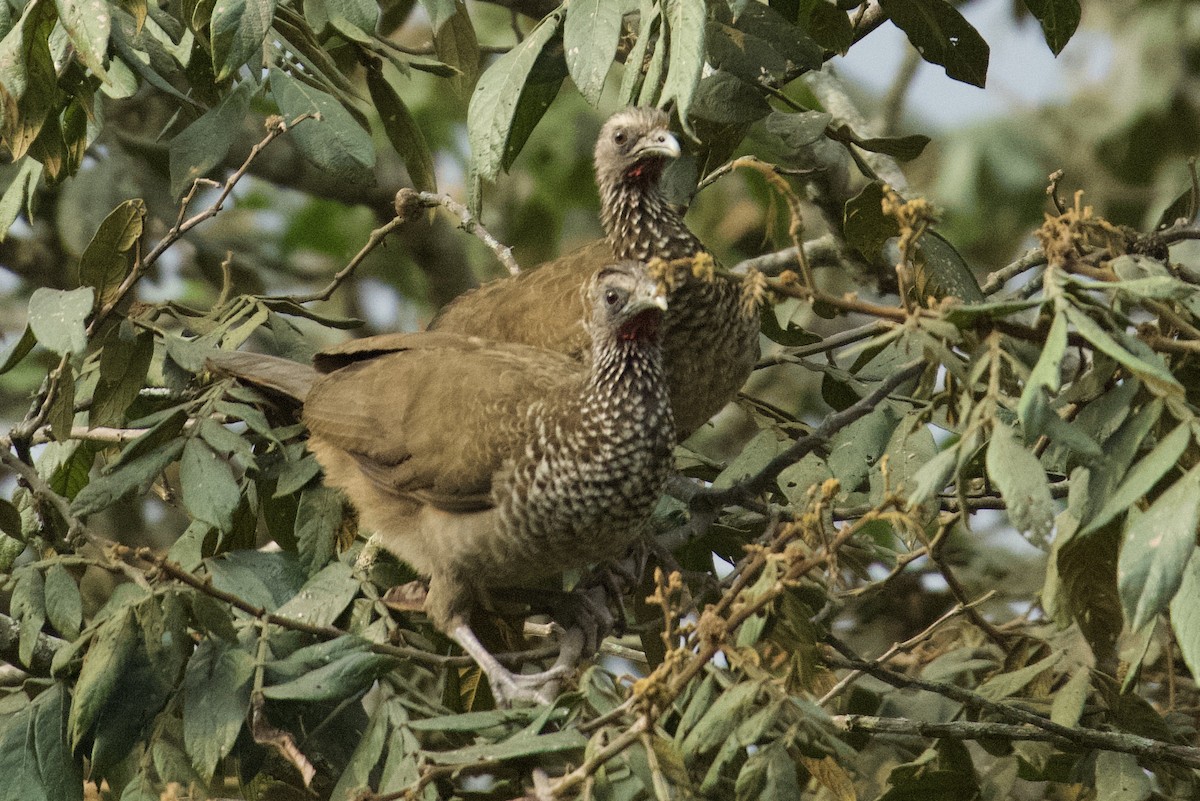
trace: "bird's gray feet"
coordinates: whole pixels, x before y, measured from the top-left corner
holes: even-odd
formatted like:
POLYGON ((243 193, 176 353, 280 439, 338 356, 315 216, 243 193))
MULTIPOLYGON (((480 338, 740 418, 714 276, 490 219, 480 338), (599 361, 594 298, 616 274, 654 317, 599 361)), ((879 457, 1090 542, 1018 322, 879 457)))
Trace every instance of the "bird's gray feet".
POLYGON ((513 673, 499 663, 491 653, 483 646, 469 626, 464 623, 455 627, 451 633, 453 637, 476 662, 488 678, 490 688, 498 707, 509 707, 520 704, 550 704, 557 695, 561 681, 573 671, 582 655, 584 636, 578 629, 565 630, 560 638, 560 652, 555 664, 548 670, 532 674, 513 673))

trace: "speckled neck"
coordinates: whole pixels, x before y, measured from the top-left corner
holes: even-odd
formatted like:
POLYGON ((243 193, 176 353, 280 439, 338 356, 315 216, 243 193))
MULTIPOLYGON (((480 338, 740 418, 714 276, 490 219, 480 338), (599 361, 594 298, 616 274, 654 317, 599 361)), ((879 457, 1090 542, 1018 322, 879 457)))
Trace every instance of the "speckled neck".
POLYGON ((601 187, 601 221, 616 257, 622 259, 646 260, 657 257, 669 260, 688 257, 704 250, 703 246, 687 227, 681 216, 662 193, 658 183, 659 174, 645 174, 634 177, 624 176, 619 180, 614 180, 601 187))

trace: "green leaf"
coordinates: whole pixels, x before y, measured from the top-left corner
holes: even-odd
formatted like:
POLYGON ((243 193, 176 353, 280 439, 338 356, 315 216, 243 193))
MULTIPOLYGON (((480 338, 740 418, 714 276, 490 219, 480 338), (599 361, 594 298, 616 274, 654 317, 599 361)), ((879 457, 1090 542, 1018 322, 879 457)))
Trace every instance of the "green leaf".
POLYGON ((82 740, 88 735, 113 691, 117 686, 136 650, 138 637, 132 607, 126 606, 102 624, 86 655, 75 686, 69 721, 72 748, 77 748, 82 740))
POLYGON ((1064 652, 1056 651, 1035 663, 1009 672, 1001 673, 990 678, 976 689, 977 693, 986 698, 993 701, 1000 701, 1018 694, 1023 689, 1032 681, 1055 666, 1064 656, 1064 652))
POLYGON ((199 436, 218 453, 225 457, 237 457, 249 465, 254 465, 256 461, 254 456, 252 444, 244 437, 232 431, 212 418, 202 418, 196 426, 199 436))
POLYGON ((857 144, 864 149, 891 156, 901 161, 909 161, 915 159, 920 155, 931 140, 928 136, 915 134, 906 136, 883 138, 869 138, 857 140, 857 144))
POLYGON ((43 574, 38 569, 31 567, 18 568, 14 576, 16 580, 10 603, 10 609, 13 616, 20 624, 18 655, 21 663, 27 666, 31 665, 34 648, 37 644, 38 636, 46 620, 46 603, 43 574))
POLYGON ((38 771, 47 798, 56 801, 83 801, 83 775, 81 759, 73 754, 68 739, 68 711, 70 700, 66 685, 62 683, 58 683, 39 695, 34 706, 36 713, 33 741, 35 745, 38 771))
POLYGON ((320 485, 303 490, 297 512, 295 533, 301 562, 311 574, 325 566, 333 556, 337 533, 341 525, 343 516, 343 506, 340 493, 332 488, 320 485))
POLYGON ((813 2, 811 6, 809 23, 807 29, 809 35, 824 48, 844 55, 854 42, 855 31, 847 12, 832 3, 826 2, 813 2))
MULTIPOLYGON (((380 5, 374 0, 324 0, 323 5, 328 13, 331 24, 340 19, 352 26, 363 34, 372 34, 378 26, 380 15, 380 5)), ((306 3, 306 15, 313 4, 306 3)), ((343 26, 336 28, 341 32, 343 26)))
POLYGON ((58 15, 50 2, 30 2, 25 5, 20 21, 0 41, 0 98, 4 110, 0 134, 9 151, 9 157, 14 161, 24 156, 39 135, 44 124, 59 107, 58 76, 48 42, 58 15))
MULTIPOLYGON (((14 505, 6 500, 0 499, 0 533, 16 538, 20 538, 22 534, 22 523, 20 513, 14 505)), ((0 572, 8 572, 7 567, 0 572)))
POLYGON ((752 754, 738 773, 735 788, 735 801, 758 801, 762 799, 798 799, 804 796, 797 776, 796 763, 789 754, 783 740, 776 740, 752 754))
POLYGON ((61 355, 82 353, 87 344, 85 322, 92 310, 94 293, 90 286, 68 291, 48 289, 41 286, 32 293, 29 303, 29 325, 38 342, 49 349, 61 355))
POLYGON ((781 471, 776 480, 777 485, 791 504, 802 507, 807 501, 810 488, 823 484, 826 480, 835 476, 827 462, 816 454, 810 453, 795 463, 781 471))
POLYGON ((254 657, 237 645, 222 639, 204 638, 188 663, 183 682, 183 727, 184 745, 196 770, 206 779, 212 776, 217 763, 231 752, 248 712, 255 664, 254 657))
POLYGON ((912 482, 914 487, 909 496, 908 508, 915 508, 936 496, 949 484, 958 464, 959 447, 954 446, 940 452, 921 467, 913 477, 912 482))
POLYGON ((1024 0, 1026 6, 1041 25, 1046 43, 1055 56, 1059 54, 1076 31, 1081 17, 1081 9, 1079 0, 1024 0))
POLYGON ((35 749, 35 733, 36 709, 29 704, 3 722, 7 725, 0 729, 0 775, 4 776, 4 782, 0 786, 0 801, 50 801, 37 768, 37 757, 35 749))
POLYGON ((1125 542, 1118 561, 1118 582, 1124 609, 1132 629, 1137 631, 1155 619, 1170 603, 1183 580, 1184 573, 1195 546, 1197 527, 1200 523, 1200 466, 1193 468, 1158 497, 1144 514, 1131 510, 1125 526, 1125 542))
MULTIPOLYGON (((883 452, 887 457, 888 473, 887 490, 902 496, 914 496, 923 467, 938 456, 938 450, 932 434, 920 414, 908 414, 894 428, 883 452)), ((861 465, 849 464, 848 468, 865 469, 870 466, 871 503, 881 503, 884 497, 884 483, 882 475, 875 467, 881 455, 871 447, 870 436, 881 437, 887 424, 895 415, 883 406, 846 429, 858 432, 864 441, 851 445, 848 455, 844 448, 839 457, 850 456, 861 465)), ((927 514, 932 515, 936 509, 928 508, 927 514)))
POLYGON ((669 46, 667 70, 658 105, 663 106, 674 101, 679 119, 686 130, 690 133, 688 118, 694 96, 700 81, 706 53, 706 4, 692 0, 666 0, 664 19, 669 46))
POLYGON ((472 172, 478 179, 491 180, 510 166, 560 85, 563 76, 551 65, 562 58, 548 45, 557 38, 564 14, 559 10, 547 15, 522 42, 496 60, 479 79, 468 108, 467 125, 472 154, 472 172))
POLYGON ((110 333, 100 354, 99 376, 89 414, 90 427, 109 426, 120 426, 125 420, 125 411, 137 397, 144 384, 154 353, 153 333, 146 331, 134 333, 131 338, 126 338, 125 326, 119 326, 110 333))
POLYGON ((1200 552, 1193 550, 1178 590, 1170 605, 1172 628, 1186 664, 1194 677, 1200 674, 1200 552))
POLYGON ((1060 380, 1061 361, 1066 351, 1067 341, 1067 323, 1064 315, 1056 313, 1038 359, 1027 380, 1018 404, 1018 415, 1022 425, 1027 431, 1034 428, 1032 413, 1035 407, 1034 401, 1042 396, 1043 390, 1051 394, 1057 393, 1061 385, 1060 380))
POLYGON ((254 605, 272 612, 296 595, 306 580, 306 575, 299 565, 294 554, 283 552, 264 552, 243 550, 230 552, 204 561, 212 577, 213 585, 219 589, 239 596, 254 605))
POLYGON ((698 82, 691 110, 691 117, 726 124, 747 124, 758 120, 771 113, 771 108, 756 89, 728 72, 717 71, 698 82))
MULTIPOLYGON (((143 771, 140 772, 126 785, 118 801, 160 801, 162 795, 156 782, 143 771)), ((151 770, 148 766, 145 770, 151 770)))
POLYGON ((0 201, 0 241, 2 243, 22 210, 26 209, 32 222, 32 213, 30 209, 36 187, 42 175, 43 167, 40 161, 27 157, 22 163, 17 173, 5 189, 0 201))
POLYGON ((210 25, 213 70, 217 81, 223 81, 240 68, 256 55, 261 54, 263 41, 272 24, 275 11, 275 0, 216 0, 211 12, 210 25))
POLYGON ((1090 670, 1086 667, 1079 667, 1072 674, 1066 685, 1054 693, 1051 709, 1051 721, 1060 726, 1074 727, 1078 724, 1084 708, 1091 684, 1090 670))
POLYGON ((374 185, 375 150, 370 135, 336 99, 328 94, 293 78, 277 68, 271 68, 270 73, 271 93, 288 123, 305 113, 320 117, 306 119, 296 126, 290 133, 304 157, 316 166, 337 178, 351 184, 374 185))
POLYGON ((931 296, 938 300, 952 296, 967 303, 983 302, 985 298, 973 273, 957 250, 946 240, 934 231, 928 231, 919 239, 916 263, 916 288, 921 299, 931 296))
POLYGON ((882 209, 883 190, 880 182, 870 182, 855 197, 846 202, 844 217, 844 232, 847 243, 858 250, 869 260, 878 259, 887 240, 899 235, 899 228, 894 218, 883 214, 882 209))
POLYGON ((429 17, 432 30, 436 34, 445 22, 449 20, 458 11, 458 2, 454 0, 421 0, 421 4, 429 17))
POLYGON ((82 620, 82 598, 75 580, 62 564, 56 563, 47 568, 45 579, 45 593, 46 613, 51 626, 65 638, 73 641, 79 636, 82 620))
POLYGON ((766 118, 765 126, 768 131, 781 139, 789 155, 794 155, 801 152, 815 143, 823 136, 832 119, 832 115, 825 112, 811 111, 789 113, 774 111, 766 118))
POLYGON ((798 73, 798 68, 809 70, 820 69, 824 62, 823 50, 802 30, 769 6, 757 3, 744 3, 736 13, 734 27, 755 41, 764 42, 762 49, 770 50, 770 55, 763 53, 764 66, 776 70, 766 63, 776 56, 783 58, 786 62, 779 75, 786 73, 794 78, 798 73))
POLYGON ((566 63, 571 77, 581 94, 590 105, 597 106, 609 70, 613 63, 621 30, 623 11, 621 4, 605 0, 574 0, 568 5, 563 34, 566 63))
POLYGON ((381 675, 395 666, 396 660, 392 657, 366 652, 353 652, 286 683, 266 687, 263 691, 264 696, 277 700, 291 700, 312 702, 339 701, 355 695, 365 689, 381 675))
POLYGON ((272 497, 279 498, 292 495, 299 492, 315 478, 321 471, 320 465, 313 456, 307 455, 297 460, 286 462, 280 469, 278 480, 272 497))
POLYGON ((1126 367, 1136 376, 1144 381, 1148 387, 1158 395, 1166 396, 1183 394, 1183 387, 1171 372, 1167 369, 1158 355, 1151 353, 1144 359, 1135 355, 1120 344, 1084 312, 1070 305, 1065 305, 1062 310, 1080 334, 1102 352, 1126 367))
MULTIPOLYGON (((122 460, 112 471, 93 480, 78 493, 71 505, 72 513, 78 516, 84 516, 106 508, 125 496, 135 492, 144 493, 152 482, 158 478, 168 465, 178 458, 184 446, 183 441, 173 440, 156 449, 128 461, 122 460)), ((137 440, 130 447, 137 445, 137 440)))
POLYGON ((457 70, 457 74, 449 79, 452 90, 460 98, 469 96, 473 89, 479 76, 480 66, 480 50, 475 31, 463 0, 438 0, 439 4, 452 5, 455 11, 449 16, 443 15, 441 22, 434 28, 434 44, 436 53, 439 59, 457 70))
POLYGON ((362 797, 362 792, 371 790, 371 775, 376 766, 381 760, 389 729, 389 710, 387 705, 381 704, 376 708, 368 726, 336 784, 330 796, 333 801, 351 801, 362 797))
POLYGON ((428 751, 424 754, 431 762, 442 764, 453 764, 486 761, 505 761, 540 756, 568 751, 582 751, 588 740, 577 730, 572 728, 546 734, 535 734, 528 731, 523 731, 499 743, 483 743, 449 751, 428 751))
POLYGON ((180 482, 185 506, 194 518, 209 524, 223 532, 227 532, 232 528, 234 511, 240 501, 241 490, 228 465, 208 444, 196 437, 188 438, 184 447, 180 465, 180 482))
POLYGON ((692 760, 714 751, 730 738, 734 731, 753 711, 755 700, 761 690, 761 685, 755 681, 745 681, 722 692, 680 743, 680 748, 686 759, 692 760))
MULTIPOLYGON (((1181 219, 1189 221, 1194 220, 1200 211, 1200 187, 1193 183, 1171 202, 1159 217, 1156 228, 1159 229, 1171 226, 1181 219)), ((0 202, 0 208, 4 203, 0 202)))
POLYGON ((95 0, 55 0, 54 4, 57 10, 59 19, 74 45, 77 52, 89 69, 103 80, 107 80, 105 67, 111 26, 111 15, 97 7, 95 0))
POLYGON ((24 359, 37 343, 37 339, 30 326, 26 325, 21 337, 16 341, 0 361, 0 375, 10 371, 24 359))
POLYGON ((403 159, 414 187, 419 190, 435 192, 437 188, 432 155, 423 133, 412 117, 402 99, 398 86, 399 72, 389 63, 384 63, 381 70, 368 69, 366 75, 368 89, 387 136, 393 147, 403 159))
POLYGON ((1053 526, 1055 510, 1044 470, 1036 457, 1019 443, 1013 430, 998 421, 994 426, 986 457, 988 475, 999 489, 1006 503, 1009 520, 1019 532, 1026 534, 1035 545, 1044 546, 1053 526))
POLYGON ((180 197, 190 189, 196 179, 203 177, 224 160, 232 144, 234 133, 248 112, 250 101, 257 92, 257 87, 251 80, 239 84, 215 106, 207 111, 171 140, 169 149, 171 182, 170 190, 173 197, 180 197))
POLYGON ((1166 473, 1174 467, 1192 439, 1189 423, 1181 423, 1132 468, 1098 513, 1087 522, 1080 532, 1086 534, 1099 528, 1130 508, 1159 482, 1166 473))
POLYGON ((989 46, 978 33, 955 8, 943 0, 880 0, 880 4, 890 20, 905 33, 911 43, 926 61, 943 66, 948 77, 979 87, 985 86, 990 51, 989 46))
POLYGON ((761 470, 767 463, 785 450, 790 443, 777 432, 772 430, 761 430, 747 443, 729 465, 714 480, 713 487, 717 489, 725 489, 761 470))
POLYGON ((715 20, 707 23, 706 30, 708 52, 707 60, 713 67, 733 74, 749 84, 755 85, 767 78, 782 79, 786 77, 794 78, 803 70, 818 69, 823 61, 821 48, 796 27, 767 6, 754 3, 744 4, 732 26, 715 20))
POLYGON ((660 52, 665 45, 656 38, 654 34, 661 26, 661 10, 657 4, 643 0, 640 4, 640 21, 637 37, 625 60, 625 68, 618 96, 625 102, 631 105, 635 103, 643 85, 643 70, 648 50, 651 44, 657 44, 660 52))
POLYGON ((1151 778, 1138 762, 1138 758, 1130 754, 1107 751, 1101 751, 1096 755, 1095 776, 1096 801, 1143 801, 1151 797, 1153 789, 1151 778))
POLYGON ((143 225, 147 210, 144 200, 134 199, 123 203, 112 211, 101 224, 80 259, 79 274, 80 284, 96 289, 96 306, 100 307, 116 299, 116 292, 132 267, 133 250, 143 231, 143 225))
POLYGON ((300 591, 277 610, 278 615, 303 621, 315 626, 331 626, 358 594, 360 585, 350 566, 342 562, 332 562, 306 582, 300 591))

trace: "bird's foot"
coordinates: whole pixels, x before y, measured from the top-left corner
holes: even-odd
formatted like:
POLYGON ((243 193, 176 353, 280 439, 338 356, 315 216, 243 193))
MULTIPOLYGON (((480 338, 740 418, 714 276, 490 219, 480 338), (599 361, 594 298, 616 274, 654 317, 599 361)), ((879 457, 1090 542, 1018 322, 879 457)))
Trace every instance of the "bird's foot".
MULTIPOLYGON (((583 637, 582 648, 585 653, 594 654, 599 648, 602 641, 620 625, 624 623, 624 609, 621 607, 622 619, 615 618, 607 603, 611 589, 606 586, 595 586, 585 587, 579 586, 570 592, 562 594, 561 602, 554 611, 556 619, 563 623, 566 629, 579 631, 583 637)), ((621 605, 619 593, 611 595, 621 605)))
POLYGON ((487 675, 492 694, 498 707, 507 708, 519 705, 549 705, 557 695, 561 682, 572 671, 569 667, 557 665, 545 671, 529 674, 517 674, 501 667, 500 671, 487 675))
POLYGON ((573 671, 582 654, 584 635, 579 629, 565 630, 560 638, 560 652, 554 666, 545 671, 531 674, 519 674, 508 671, 482 644, 467 624, 459 624, 451 633, 453 637, 475 660, 487 677, 497 706, 508 707, 518 704, 550 704, 557 695, 561 681, 573 671))

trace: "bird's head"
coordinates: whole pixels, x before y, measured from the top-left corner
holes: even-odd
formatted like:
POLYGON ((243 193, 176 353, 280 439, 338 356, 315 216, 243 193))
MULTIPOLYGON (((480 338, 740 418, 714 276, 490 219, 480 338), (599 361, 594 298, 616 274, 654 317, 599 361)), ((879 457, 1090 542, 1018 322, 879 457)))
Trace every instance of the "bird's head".
POLYGON ((598 271, 590 283, 588 289, 591 310, 589 328, 594 337, 597 331, 610 332, 618 339, 626 341, 652 341, 657 337, 664 312, 668 306, 665 289, 661 282, 651 275, 641 262, 627 261, 605 267, 598 271))
POLYGON ((681 153, 679 142, 669 129, 669 116, 660 109, 632 107, 616 113, 602 127, 595 150, 594 159, 597 180, 601 187, 610 186, 625 182, 648 183, 658 182, 667 159, 677 158, 681 153))

